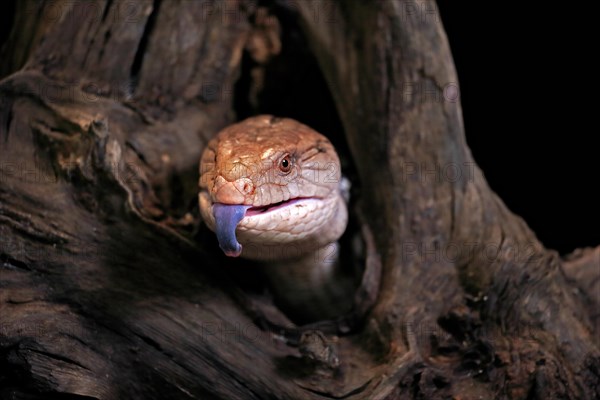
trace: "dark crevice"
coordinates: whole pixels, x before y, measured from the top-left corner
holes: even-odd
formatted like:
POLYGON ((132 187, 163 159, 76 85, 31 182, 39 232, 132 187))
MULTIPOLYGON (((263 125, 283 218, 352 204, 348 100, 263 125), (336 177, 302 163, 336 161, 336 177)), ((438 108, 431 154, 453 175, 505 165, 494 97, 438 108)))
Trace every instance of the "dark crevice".
POLYGON ((157 351, 162 354, 168 355, 158 343, 152 339, 151 339, 146 336, 134 332, 134 335, 141 339, 141 340, 149 346, 157 351))
MULTIPOLYGON (((537 392, 537 383, 535 378, 533 379, 525 400, 534 400, 538 399, 537 392)), ((535 377, 535 372, 534 375, 535 377)))
MULTIPOLYGON (((10 46, 7 41, 9 38, 15 22, 16 4, 16 0, 11 0, 5 1, 0 6, 0 55, 6 57, 6 45, 10 46)), ((1 71, 8 66, 1 66, 4 68, 0 68, 0 72, 1 71)), ((4 76, 0 76, 1 79, 4 76)))
MULTIPOLYGON (((94 44, 98 36, 100 31, 104 28, 104 23, 106 19, 109 14, 112 3, 112 0, 108 0, 105 5, 101 19, 101 23, 97 27, 96 31, 91 37, 90 43, 87 49, 81 65, 82 70, 86 70, 87 61, 91 51, 95 48, 94 44)), ((105 50, 105 46, 107 42, 110 37, 110 30, 107 30, 103 36, 103 43, 98 54, 98 60, 101 60, 103 58, 105 50)))
POLYGON ((410 386, 412 394, 412 398, 417 399, 422 398, 421 393, 420 387, 420 383, 422 372, 417 372, 413 377, 413 379, 410 386))
POLYGON ((151 14, 149 16, 147 21, 141 38, 134 57, 130 72, 131 82, 131 89, 132 93, 135 92, 144 57, 145 56, 151 35, 154 29, 162 0, 154 0, 151 14))
POLYGON ((0 253, 0 261, 2 268, 15 269, 19 269, 27 271, 31 271, 31 268, 24 262, 15 259, 11 257, 4 253, 0 253))
POLYGON ((112 5, 113 1, 113 0, 107 0, 104 10, 101 20, 101 22, 107 21, 106 20, 112 5))
POLYGON ((136 148, 136 146, 130 141, 126 141, 125 146, 135 153, 136 155, 145 165, 150 167, 150 165, 147 160, 143 153, 143 152, 136 148))
POLYGON ((1 96, 0 99, 0 126, 6 128, 5 140, 4 140, 7 144, 10 131, 10 127, 13 119, 12 105, 5 108, 1 96))
POLYGON ((2 9, 0 21, 2 22, 0 25, 0 49, 1 49, 10 35, 15 19, 16 4, 16 0, 9 0, 2 3, 2 9))

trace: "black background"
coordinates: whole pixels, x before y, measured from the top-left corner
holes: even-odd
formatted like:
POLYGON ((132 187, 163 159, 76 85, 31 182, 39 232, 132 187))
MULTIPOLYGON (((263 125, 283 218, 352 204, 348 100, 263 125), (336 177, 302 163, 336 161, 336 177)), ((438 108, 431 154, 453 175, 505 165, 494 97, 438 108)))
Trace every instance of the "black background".
POLYGON ((459 2, 455 0, 439 0, 438 5, 450 43, 459 78, 467 140, 476 161, 482 169, 491 187, 504 201, 513 212, 522 216, 544 244, 565 254, 579 247, 600 245, 600 195, 596 194, 600 186, 600 156, 598 118, 598 65, 592 65, 591 54, 598 52, 597 16, 583 6, 560 2, 553 6, 547 3, 527 4, 520 2, 459 2))

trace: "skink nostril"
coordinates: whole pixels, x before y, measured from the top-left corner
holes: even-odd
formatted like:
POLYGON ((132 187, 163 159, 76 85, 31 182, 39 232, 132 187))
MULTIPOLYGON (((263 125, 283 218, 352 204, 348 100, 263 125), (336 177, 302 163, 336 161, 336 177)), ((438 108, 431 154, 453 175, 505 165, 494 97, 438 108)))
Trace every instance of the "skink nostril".
POLYGON ((246 178, 239 178, 235 183, 236 188, 242 193, 246 195, 253 195, 255 191, 255 187, 253 183, 250 179, 246 178))

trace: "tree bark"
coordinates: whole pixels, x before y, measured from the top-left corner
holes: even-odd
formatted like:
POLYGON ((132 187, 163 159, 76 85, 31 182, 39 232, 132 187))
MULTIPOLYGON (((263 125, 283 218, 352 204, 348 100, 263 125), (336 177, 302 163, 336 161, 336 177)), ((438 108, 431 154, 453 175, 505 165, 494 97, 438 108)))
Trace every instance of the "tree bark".
POLYGON ((17 2, 12 30, 1 51, 0 116, 0 393, 6 398, 283 399, 446 399, 591 399, 600 397, 599 288, 600 247, 576 252, 565 260, 543 247, 522 220, 510 212, 486 184, 466 145, 453 63, 443 28, 433 3, 406 1, 286 1, 259 7, 250 1, 30 1, 17 2), (330 132, 333 141, 347 141, 348 151, 341 155, 354 170, 352 231, 364 242, 364 275, 353 316, 309 326, 295 326, 260 292, 241 284, 239 276, 252 276, 252 265, 227 260, 200 222, 196 205, 198 160, 205 144, 218 130, 235 120, 235 95, 245 56, 254 64, 248 98, 260 109, 260 90, 268 84, 264 66, 282 51, 278 33, 293 29, 296 18, 324 76, 343 125, 343 133, 330 132))

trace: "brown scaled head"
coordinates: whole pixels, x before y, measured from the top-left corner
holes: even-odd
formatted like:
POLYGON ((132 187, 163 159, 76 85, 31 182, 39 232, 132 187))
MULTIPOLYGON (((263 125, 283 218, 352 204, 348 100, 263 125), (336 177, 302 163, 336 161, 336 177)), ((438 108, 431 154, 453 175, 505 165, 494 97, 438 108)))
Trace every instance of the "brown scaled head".
POLYGON ((262 115, 247 119, 224 129, 209 143, 203 154, 200 165, 200 187, 209 193, 213 202, 220 202, 228 204, 267 204, 285 200, 296 195, 300 191, 311 196, 324 197, 332 190, 336 189, 341 178, 339 159, 333 147, 327 138, 305 125, 291 119, 274 117, 269 115, 262 115))

